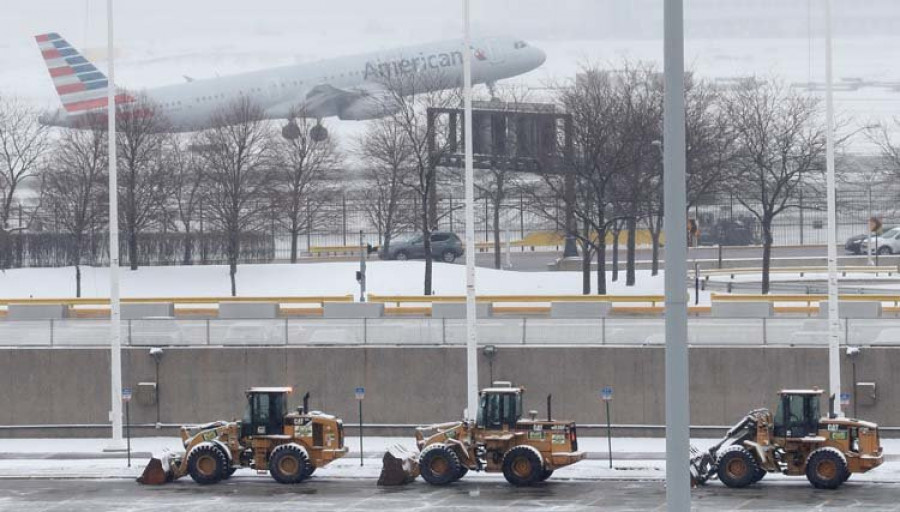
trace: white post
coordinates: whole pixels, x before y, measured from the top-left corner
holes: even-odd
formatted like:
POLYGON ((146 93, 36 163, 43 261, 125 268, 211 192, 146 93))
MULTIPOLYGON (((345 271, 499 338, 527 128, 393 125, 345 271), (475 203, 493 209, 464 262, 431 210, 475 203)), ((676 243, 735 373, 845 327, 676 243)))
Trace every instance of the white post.
POLYGON ((465 182, 465 228, 466 294, 466 320, 467 388, 467 420, 476 420, 478 392, 478 377, 476 309, 474 208, 474 176, 472 122, 472 90, 470 12, 470 0, 463 0, 464 32, 463 66, 464 120, 465 182))
POLYGON ((665 342, 666 490, 668 511, 689 511, 691 507, 689 463, 690 456, 688 355, 687 336, 687 262, 686 149, 685 133, 683 0, 665 0, 664 58, 665 88, 664 113, 664 224, 666 236, 665 279, 665 342))
POLYGON ((828 296, 829 384, 829 398, 833 401, 834 411, 838 416, 842 416, 840 400, 841 388, 840 359, 840 332, 838 278, 837 266, 836 227, 835 136, 833 85, 832 5, 832 0, 825 0, 826 46, 826 120, 827 210, 828 230, 827 234, 828 296))
POLYGON ((107 47, 108 57, 108 129, 109 201, 110 309, 110 321, 111 404, 110 420, 112 424, 112 432, 109 450, 124 450, 123 439, 121 354, 120 323, 118 213, 116 150, 116 116, 115 97, 116 93, 114 67, 114 37, 113 0, 107 0, 108 43, 107 47))

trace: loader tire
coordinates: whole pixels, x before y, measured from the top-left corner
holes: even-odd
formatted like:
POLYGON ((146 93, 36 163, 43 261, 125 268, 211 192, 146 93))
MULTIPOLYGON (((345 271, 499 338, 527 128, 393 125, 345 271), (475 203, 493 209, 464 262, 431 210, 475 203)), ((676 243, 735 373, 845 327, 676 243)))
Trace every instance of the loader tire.
POLYGON ((295 446, 291 445, 277 448, 272 455, 269 462, 269 471, 273 479, 282 484, 295 484, 304 480, 308 475, 309 458, 305 451, 295 446))
POLYGON ((231 466, 226 468, 226 469, 223 473, 223 480, 229 479, 235 472, 237 468, 233 466, 231 466))
POLYGON ((759 469, 759 466, 754 456, 742 446, 736 445, 727 448, 720 453, 717 462, 717 474, 720 480, 727 486, 733 488, 743 488, 753 483, 759 469))
POLYGON ((539 479, 539 481, 543 482, 550 478, 555 470, 545 468, 542 473, 539 479))
POLYGON ((849 472, 846 459, 843 454, 834 448, 828 447, 824 447, 813 451, 807 461, 806 475, 809 481, 815 488, 822 489, 836 489, 845 481, 845 477, 849 472))
POLYGON ((504 456, 502 467, 504 476, 510 484, 517 486, 529 486, 541 481, 541 477, 544 473, 543 462, 541 455, 535 448, 526 445, 522 445, 511 448, 504 456))
POLYGON ((461 479, 468 473, 469 469, 465 466, 461 464, 460 465, 459 470, 456 477, 455 478, 457 481, 461 479))
POLYGON ((767 472, 766 470, 762 468, 758 468, 751 483, 756 483, 760 481, 766 476, 767 472))
POLYGON ((197 483, 202 485, 215 484, 222 480, 228 467, 228 461, 227 457, 220 448, 214 445, 201 445, 191 451, 188 461, 188 471, 192 479, 197 483))
POLYGON ((433 485, 446 485, 460 478, 462 464, 454 451, 445 445, 441 444, 433 444, 425 449, 420 456, 419 463, 421 476, 429 483, 433 485))
POLYGON ((304 479, 308 478, 313 475, 316 469, 317 468, 310 463, 309 463, 306 470, 304 479))

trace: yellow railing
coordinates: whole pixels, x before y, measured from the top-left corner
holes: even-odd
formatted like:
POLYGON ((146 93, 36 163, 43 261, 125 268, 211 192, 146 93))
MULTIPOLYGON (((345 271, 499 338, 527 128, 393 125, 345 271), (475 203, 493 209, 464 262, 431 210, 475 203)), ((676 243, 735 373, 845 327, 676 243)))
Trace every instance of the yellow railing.
MULTIPOLYGON (((664 296, 660 295, 479 295, 476 300, 480 302, 497 304, 498 303, 533 303, 570 302, 599 302, 622 303, 649 303, 654 306, 658 303, 664 302, 664 296)), ((402 303, 413 304, 423 304, 439 302, 443 303, 452 302, 465 302, 465 296, 388 295, 369 294, 367 299, 371 302, 392 303, 399 307, 402 303)))
MULTIPOLYGON (((208 304, 214 304, 222 302, 272 302, 282 304, 317 304, 322 305, 326 302, 352 302, 355 298, 351 295, 344 295, 340 296, 285 296, 263 297, 165 297, 143 298, 122 298, 121 303, 173 303, 177 305, 208 304)), ((46 298, 30 299, 18 298, 14 299, 0 299, 0 306, 7 306, 11 304, 27 304, 34 305, 63 304, 69 306, 98 306, 109 305, 109 298, 46 298)))
MULTIPOLYGON (((900 267, 896 266, 842 266, 838 268, 838 272, 845 276, 848 273, 866 273, 885 274, 890 275, 900 273, 900 267)), ((761 268, 734 268, 712 269, 699 269, 700 276, 723 275, 729 275, 733 278, 736 275, 757 274, 761 273, 761 268)), ((827 267, 794 266, 796 267, 774 267, 770 268, 770 273, 776 273, 783 274, 787 273, 800 275, 818 273, 827 273, 827 267)))
MULTIPOLYGON (((824 294, 769 294, 765 295, 751 294, 711 294, 711 302, 753 302, 804 303, 808 306, 828 299, 828 296, 824 294)), ((900 295, 896 294, 840 294, 838 300, 845 301, 861 301, 884 302, 893 303, 894 307, 900 305, 900 295)))

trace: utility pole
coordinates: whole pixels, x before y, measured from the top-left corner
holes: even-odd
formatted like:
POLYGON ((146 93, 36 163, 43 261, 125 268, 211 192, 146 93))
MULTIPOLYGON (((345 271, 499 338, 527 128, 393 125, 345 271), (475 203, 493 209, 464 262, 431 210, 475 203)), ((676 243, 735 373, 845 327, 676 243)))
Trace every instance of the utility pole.
POLYGON ((829 390, 830 400, 836 416, 843 416, 840 401, 841 392, 840 371, 840 332, 838 278, 837 268, 836 225, 835 135, 833 84, 833 52, 832 29, 832 0, 825 0, 826 48, 826 154, 827 219, 828 229, 827 237, 828 291, 829 390))
POLYGON ((118 198, 117 189, 116 128, 116 106, 115 102, 116 92, 114 63, 115 59, 114 34, 113 0, 107 0, 108 33, 107 49, 108 67, 107 102, 108 126, 109 235, 110 314, 110 326, 111 406, 110 419, 112 426, 111 438, 108 450, 120 451, 124 449, 123 438, 121 352, 121 331, 119 273, 118 198))
POLYGON ((477 409, 477 396, 478 390, 476 308, 474 206, 474 176, 472 122, 472 80, 471 61, 470 0, 463 0, 464 36, 463 61, 464 125, 465 188, 465 228, 466 294, 466 322, 467 400, 466 419, 474 421, 477 409))
POLYGON ((664 121, 664 221, 666 237, 665 298, 665 344, 666 488, 667 510, 675 512, 688 512, 691 508, 689 461, 690 455, 688 363, 687 330, 687 231, 685 111, 684 62, 684 23, 683 0, 665 0, 664 63, 665 86, 664 121))

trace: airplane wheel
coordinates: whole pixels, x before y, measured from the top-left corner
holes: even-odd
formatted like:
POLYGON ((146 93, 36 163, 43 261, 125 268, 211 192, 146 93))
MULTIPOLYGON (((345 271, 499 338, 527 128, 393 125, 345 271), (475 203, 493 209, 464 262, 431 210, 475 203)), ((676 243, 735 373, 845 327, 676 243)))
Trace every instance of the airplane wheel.
POLYGON ((295 122, 291 121, 286 125, 282 128, 282 135, 284 139, 291 140, 295 140, 301 136, 301 132, 299 126, 295 122))
POLYGON ((320 142, 325 141, 328 137, 328 131, 323 125, 317 124, 310 129, 310 138, 316 142, 320 142))

